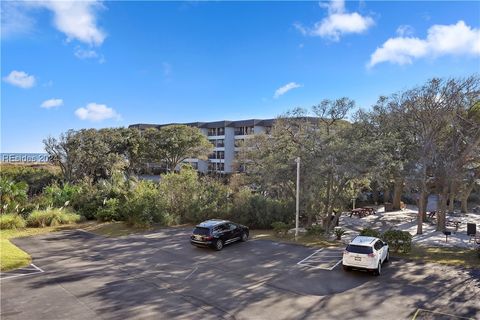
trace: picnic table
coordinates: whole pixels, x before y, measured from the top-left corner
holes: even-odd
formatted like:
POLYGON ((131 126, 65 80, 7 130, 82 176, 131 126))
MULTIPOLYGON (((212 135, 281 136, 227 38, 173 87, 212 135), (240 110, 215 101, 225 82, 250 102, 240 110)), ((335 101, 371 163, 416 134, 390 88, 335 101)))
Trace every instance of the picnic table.
POLYGON ((375 214, 376 213, 374 208, 368 207, 364 207, 366 208, 360 208, 352 209, 350 212, 350 217, 352 217, 354 215, 359 217, 360 218, 367 216, 371 214, 375 214))
POLYGON ((459 220, 453 220, 449 219, 446 224, 450 226, 454 226, 455 228, 455 232, 457 232, 461 223, 461 221, 459 220))

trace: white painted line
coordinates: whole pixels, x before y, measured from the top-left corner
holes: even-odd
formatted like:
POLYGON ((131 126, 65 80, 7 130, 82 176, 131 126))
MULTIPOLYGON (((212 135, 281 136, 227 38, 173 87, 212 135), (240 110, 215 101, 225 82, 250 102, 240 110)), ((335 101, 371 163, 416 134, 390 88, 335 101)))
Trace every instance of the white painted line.
POLYGON ((11 273, 11 276, 3 277, 0 278, 0 281, 4 280, 9 279, 26 276, 34 275, 39 273, 43 273, 45 271, 43 270, 32 263, 31 266, 37 270, 37 272, 27 273, 25 274, 11 273))
POLYGON ((193 271, 188 275, 186 276, 184 280, 187 280, 194 272, 198 270, 198 267, 195 267, 193 271))
POLYGON ((332 270, 337 266, 344 260, 342 259, 340 260, 331 268, 329 269, 332 270))
POLYGON ((312 265, 305 263, 299 264, 302 266, 306 266, 311 268, 312 269, 319 269, 332 271, 331 270, 330 268, 323 267, 316 265, 312 265))
POLYGON ((297 264, 301 264, 301 263, 314 255, 319 252, 323 250, 323 248, 322 248, 318 250, 313 253, 304 259, 297 263, 297 264))
POLYGON ((32 263, 31 265, 40 272, 44 272, 44 270, 43 270, 35 265, 35 264, 32 263))

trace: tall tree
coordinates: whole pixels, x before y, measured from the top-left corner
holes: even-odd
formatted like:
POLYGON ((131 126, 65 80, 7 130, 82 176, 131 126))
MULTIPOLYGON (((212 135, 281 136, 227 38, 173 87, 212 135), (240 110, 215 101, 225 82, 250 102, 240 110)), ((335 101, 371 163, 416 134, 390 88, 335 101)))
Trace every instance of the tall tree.
POLYGON ((188 158, 207 159, 208 155, 213 151, 213 145, 198 128, 182 125, 173 125, 163 127, 159 129, 151 128, 147 129, 143 134, 143 144, 141 150, 144 160, 154 163, 165 164, 167 171, 174 171, 181 162, 188 158))

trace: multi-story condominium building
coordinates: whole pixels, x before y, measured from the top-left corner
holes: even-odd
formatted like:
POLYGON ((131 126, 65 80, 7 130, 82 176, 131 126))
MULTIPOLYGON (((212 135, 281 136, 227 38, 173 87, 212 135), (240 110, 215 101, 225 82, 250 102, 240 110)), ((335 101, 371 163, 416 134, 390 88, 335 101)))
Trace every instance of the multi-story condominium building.
MULTIPOLYGON (((199 128, 204 135, 211 141, 214 146, 214 151, 209 157, 207 161, 196 159, 188 159, 184 161, 189 163, 200 172, 223 173, 230 173, 243 170, 240 168, 236 168, 234 164, 235 156, 243 142, 249 136, 263 132, 268 133, 271 129, 275 119, 266 119, 262 120, 254 119, 249 120, 233 121, 201 122, 185 123, 181 124, 199 128)), ((145 129, 150 128, 159 128, 175 124, 163 124, 159 125, 151 124, 138 124, 130 125, 131 128, 145 129)))

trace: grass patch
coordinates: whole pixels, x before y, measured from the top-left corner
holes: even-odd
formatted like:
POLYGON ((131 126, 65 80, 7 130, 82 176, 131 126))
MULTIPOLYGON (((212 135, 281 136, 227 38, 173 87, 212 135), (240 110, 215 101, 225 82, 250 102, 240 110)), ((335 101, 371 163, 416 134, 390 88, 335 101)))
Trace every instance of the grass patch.
POLYGON ((411 252, 407 253, 391 253, 392 256, 409 259, 420 260, 426 262, 455 266, 460 266, 468 268, 479 268, 480 264, 480 259, 476 250, 470 249, 451 247, 434 247, 412 246, 411 252))
POLYGON ((10 242, 10 239, 38 235, 61 230, 76 229, 82 225, 72 224, 74 225, 69 225, 40 228, 26 228, 16 229, 0 230, 0 271, 7 271, 26 266, 31 263, 31 256, 10 242))
POLYGON ((296 241, 294 235, 295 234, 288 234, 284 236, 278 236, 274 230, 250 230, 250 239, 265 239, 280 242, 292 243, 304 245, 310 247, 324 247, 341 246, 345 245, 339 241, 329 240, 320 236, 310 235, 300 235, 296 241))

